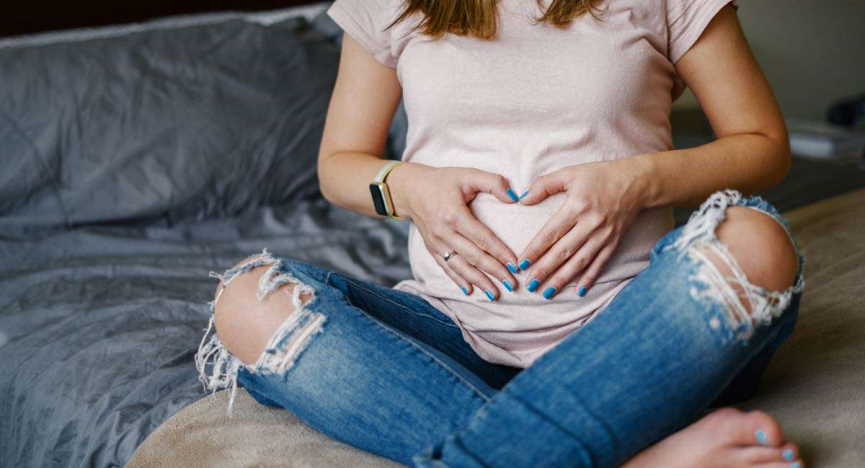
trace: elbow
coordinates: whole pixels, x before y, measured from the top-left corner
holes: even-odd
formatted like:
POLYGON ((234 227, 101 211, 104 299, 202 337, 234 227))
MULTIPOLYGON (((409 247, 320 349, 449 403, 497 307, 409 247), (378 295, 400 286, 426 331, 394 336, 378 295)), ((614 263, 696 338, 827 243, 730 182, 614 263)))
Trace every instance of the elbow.
POLYGON ((772 170, 772 186, 779 184, 787 177, 792 167, 792 156, 789 139, 786 128, 782 126, 781 128, 773 132, 768 132, 761 134, 771 142, 771 150, 769 151, 772 170))
POLYGON ((316 174, 320 191, 324 199, 329 202, 334 203, 332 192, 331 193, 329 182, 331 178, 328 176, 329 160, 333 155, 333 153, 321 153, 318 158, 316 174))
POLYGON ((778 183, 784 180, 790 172, 793 163, 789 137, 786 128, 786 126, 782 125, 780 131, 776 135, 773 140, 776 144, 779 169, 778 168, 779 176, 778 183))

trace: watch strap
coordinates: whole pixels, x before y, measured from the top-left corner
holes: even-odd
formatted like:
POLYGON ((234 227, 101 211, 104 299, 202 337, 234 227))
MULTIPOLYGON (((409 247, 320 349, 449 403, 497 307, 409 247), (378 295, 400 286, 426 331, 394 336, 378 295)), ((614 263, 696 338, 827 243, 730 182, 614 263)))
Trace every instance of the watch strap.
POLYGON ((390 161, 384 165, 382 167, 378 172, 373 181, 379 183, 384 183, 387 176, 393 168, 402 161, 392 160, 394 161, 390 161))

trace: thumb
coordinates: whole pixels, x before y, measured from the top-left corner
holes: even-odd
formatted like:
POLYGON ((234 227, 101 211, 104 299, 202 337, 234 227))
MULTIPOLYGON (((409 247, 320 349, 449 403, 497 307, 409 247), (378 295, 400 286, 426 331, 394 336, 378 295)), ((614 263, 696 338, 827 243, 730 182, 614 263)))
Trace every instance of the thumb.
POLYGON ((478 192, 483 192, 488 193, 494 196, 499 200, 506 203, 512 203, 518 201, 518 196, 514 190, 510 187, 510 184, 504 176, 498 174, 478 169, 467 178, 466 186, 471 190, 471 196, 478 192))
POLYGON ((526 205, 533 205, 539 203, 551 195, 561 192, 566 191, 565 181, 560 171, 557 171, 541 176, 535 179, 521 197, 519 203, 526 205))

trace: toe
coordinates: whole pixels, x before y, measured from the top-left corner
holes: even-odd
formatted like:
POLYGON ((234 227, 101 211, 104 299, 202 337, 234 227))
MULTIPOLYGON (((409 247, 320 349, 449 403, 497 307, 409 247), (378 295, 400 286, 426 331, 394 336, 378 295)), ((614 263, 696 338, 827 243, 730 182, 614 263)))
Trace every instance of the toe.
POLYGON ((805 464, 800 460, 793 460, 795 461, 775 462, 771 463, 761 464, 754 465, 755 468, 805 468, 805 464))
POLYGON ((744 445, 758 444, 763 446, 778 447, 783 443, 783 434, 779 423, 774 418, 762 411, 756 410, 745 413, 743 419, 743 423, 740 428, 736 433, 740 439, 737 441, 744 445))
POLYGON ((707 425, 712 432, 723 435, 727 444, 742 446, 756 445, 770 447, 779 447, 783 441, 783 434, 779 423, 767 413, 757 410, 745 412, 731 407, 727 407, 716 410, 703 418, 702 423, 707 425))
POLYGON ((773 463, 784 462, 788 465, 799 458, 797 447, 791 443, 786 443, 778 447, 770 447, 755 445, 743 447, 738 449, 743 461, 750 465, 752 464, 773 463))

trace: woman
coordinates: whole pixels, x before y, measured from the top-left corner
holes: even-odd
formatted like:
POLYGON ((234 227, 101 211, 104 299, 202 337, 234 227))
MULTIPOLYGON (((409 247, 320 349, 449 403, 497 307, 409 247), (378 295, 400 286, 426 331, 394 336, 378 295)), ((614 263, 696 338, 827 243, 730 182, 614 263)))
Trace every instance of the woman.
POLYGON ((769 414, 726 407, 751 395, 774 350, 792 333, 804 284, 804 259, 787 225, 774 207, 754 193, 780 182, 791 165, 786 130, 775 99, 744 38, 731 0, 497 0, 338 0, 326 11, 344 30, 341 61, 322 140, 318 169, 322 193, 331 203, 371 216, 390 216, 411 221, 409 251, 413 277, 388 288, 265 251, 244 260, 222 274, 212 306, 213 320, 198 355, 198 366, 207 389, 242 386, 260 403, 288 409, 311 427, 358 448, 413 466, 788 467, 803 467, 796 447, 769 414), (687 85, 693 89, 719 138, 697 148, 671 150, 669 107, 687 85), (381 158, 391 118, 402 95, 409 120, 406 148, 399 164, 381 158), (672 206, 700 206, 684 226, 673 229, 672 206))

